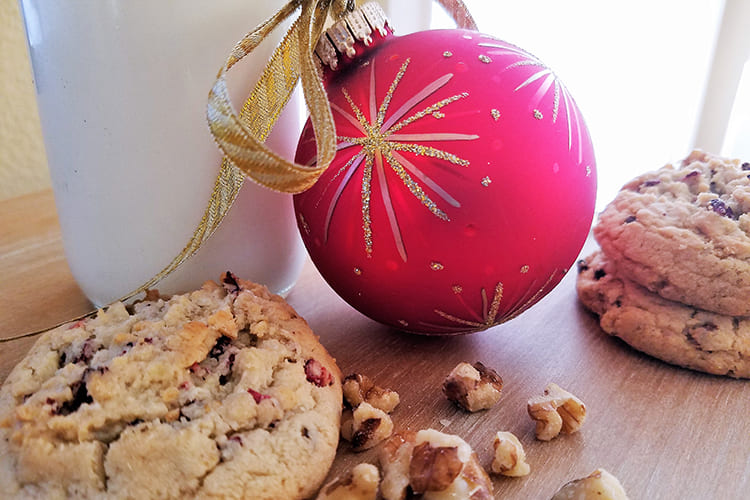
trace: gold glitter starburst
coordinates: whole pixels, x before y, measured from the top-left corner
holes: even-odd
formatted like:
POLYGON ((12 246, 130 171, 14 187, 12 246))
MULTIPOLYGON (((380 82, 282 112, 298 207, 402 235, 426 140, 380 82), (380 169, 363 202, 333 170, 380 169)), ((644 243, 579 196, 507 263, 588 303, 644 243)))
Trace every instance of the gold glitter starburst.
POLYGON ((464 287, 460 285, 453 285, 451 290, 468 313, 469 317, 460 317, 437 309, 433 311, 437 316, 456 325, 454 326, 425 322, 421 325, 442 329, 448 332, 457 332, 464 333, 482 331, 515 318, 537 302, 554 279, 561 274, 556 268, 538 289, 536 281, 531 283, 523 294, 505 308, 506 312, 500 315, 500 309, 504 296, 504 286, 501 281, 495 285, 493 297, 490 302, 486 288, 479 289, 482 302, 482 310, 478 312, 471 308, 462 297, 464 287))
POLYGON ((444 74, 413 94, 395 111, 391 113, 390 104, 407 72, 410 61, 408 58, 401 66, 382 101, 377 103, 375 82, 376 72, 374 61, 370 66, 369 109, 362 111, 344 86, 342 92, 349 106, 347 110, 333 103, 332 110, 339 114, 361 134, 356 136, 337 136, 339 151, 355 147, 360 148, 339 170, 326 186, 321 197, 332 187, 337 187, 328 206, 324 227, 324 236, 326 240, 333 213, 344 189, 356 171, 362 166, 363 171, 360 193, 363 237, 366 254, 371 255, 373 250, 373 233, 371 213, 373 207, 372 184, 377 182, 383 205, 398 252, 403 261, 407 261, 406 249, 399 225, 397 212, 391 199, 387 175, 395 174, 401 183, 422 206, 439 219, 448 221, 449 217, 445 209, 438 205, 433 195, 453 207, 460 208, 461 204, 444 189, 417 167, 405 154, 438 159, 462 168, 469 165, 468 161, 441 149, 419 143, 423 142, 466 141, 478 139, 479 135, 458 133, 405 133, 401 130, 426 117, 445 117, 444 107, 469 96, 464 92, 441 99, 419 110, 418 106, 445 86, 454 76, 450 73, 444 74), (365 115, 365 111, 369 111, 369 120, 365 115))
MULTIPOLYGON (((581 128, 580 118, 572 97, 554 72, 540 60, 515 46, 492 38, 492 42, 479 42, 478 47, 494 49, 487 51, 489 55, 511 55, 518 56, 519 60, 506 66, 504 70, 511 70, 524 67, 532 67, 537 70, 514 88, 514 92, 536 84, 536 91, 532 99, 532 106, 537 106, 546 96, 551 94, 552 100, 552 122, 557 123, 561 108, 567 118, 568 150, 572 151, 574 139, 577 139, 579 162, 582 161, 581 128)), ((541 112, 538 116, 535 109, 534 117, 541 120, 541 112)), ((484 36, 485 40, 490 36, 484 36)))
MULTIPOLYGON (((441 317, 464 327, 468 327, 470 331, 478 331, 487 329, 496 324, 497 316, 503 295, 503 284, 499 281, 495 287, 494 294, 491 303, 488 304, 488 296, 485 288, 481 288, 480 292, 482 300, 482 314, 481 318, 475 311, 469 309, 472 319, 467 319, 461 318, 436 309, 434 312, 441 317)), ((455 295, 460 297, 460 293, 455 295)))

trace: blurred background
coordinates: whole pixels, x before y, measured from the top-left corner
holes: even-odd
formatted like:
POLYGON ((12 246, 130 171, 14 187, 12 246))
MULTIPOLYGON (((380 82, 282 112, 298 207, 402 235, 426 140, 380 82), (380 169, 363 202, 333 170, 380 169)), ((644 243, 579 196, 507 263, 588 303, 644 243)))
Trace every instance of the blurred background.
MULTIPOLYGON (((465 0, 481 31, 520 46, 544 61, 563 81, 581 108, 594 142, 599 176, 597 210, 601 210, 626 181, 638 174, 681 159, 695 147, 730 156, 750 158, 750 32, 743 20, 750 20, 750 0, 632 0, 628 2, 603 2, 599 0, 528 0, 521 2, 490 0, 465 0)), ((17 0, 0 0, 0 200, 50 187, 26 42, 17 0)), ((426 0, 390 1, 391 18, 401 34, 423 25, 448 28, 454 25, 439 5, 426 0)))

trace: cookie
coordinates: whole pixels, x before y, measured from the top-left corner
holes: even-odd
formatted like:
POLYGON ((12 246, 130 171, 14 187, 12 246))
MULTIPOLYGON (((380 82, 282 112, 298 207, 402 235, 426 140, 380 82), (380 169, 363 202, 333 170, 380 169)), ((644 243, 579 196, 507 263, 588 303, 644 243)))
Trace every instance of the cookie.
POLYGON ((606 255, 614 262, 623 275, 665 298, 722 314, 738 316, 750 315, 750 163, 717 157, 695 150, 683 161, 640 176, 627 183, 600 215, 593 234, 606 255))
POLYGON ((623 277, 621 273, 600 250, 578 263, 577 291, 580 300, 585 307, 598 315, 601 328, 607 333, 620 338, 638 350, 669 363, 713 374, 742 378, 750 378, 750 319, 718 314, 668 300, 623 277))
POLYGON ((45 333, 8 377, 0 391, 0 481, 3 498, 183 498, 308 498, 321 486, 336 454, 342 405, 341 372, 307 325, 284 300, 263 287, 225 275, 219 284, 209 282, 197 291, 164 299, 153 293, 134 306, 112 305, 97 316, 45 333))

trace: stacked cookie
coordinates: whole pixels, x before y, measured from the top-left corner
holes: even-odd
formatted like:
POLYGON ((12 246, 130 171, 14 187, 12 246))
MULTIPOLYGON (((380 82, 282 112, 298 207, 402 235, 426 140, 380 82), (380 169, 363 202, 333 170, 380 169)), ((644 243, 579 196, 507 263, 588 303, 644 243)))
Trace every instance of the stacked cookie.
POLYGON ((601 249, 579 262, 578 295, 584 305, 599 316, 602 329, 609 334, 618 336, 635 348, 667 362, 714 374, 750 378, 750 163, 718 157, 696 150, 683 161, 637 177, 626 185, 600 215, 593 231, 601 249))

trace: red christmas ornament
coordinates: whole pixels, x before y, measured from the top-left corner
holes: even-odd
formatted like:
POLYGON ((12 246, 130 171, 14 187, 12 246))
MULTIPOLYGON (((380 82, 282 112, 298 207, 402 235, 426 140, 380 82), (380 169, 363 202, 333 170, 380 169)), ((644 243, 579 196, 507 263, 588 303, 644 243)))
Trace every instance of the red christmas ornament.
MULTIPOLYGON (((596 185, 595 161, 590 137, 575 102, 554 73, 538 59, 515 46, 487 35, 463 29, 419 32, 402 37, 373 35, 376 40, 369 49, 357 45, 358 54, 327 74, 326 85, 336 125, 338 155, 313 188, 293 198, 301 233, 314 264, 333 289, 353 307, 378 321, 406 331, 429 334, 454 334, 482 330, 517 316, 551 291, 572 265, 587 237, 594 212, 596 185)), ((296 158, 299 163, 315 164, 316 148, 309 121, 301 136, 296 158)))

